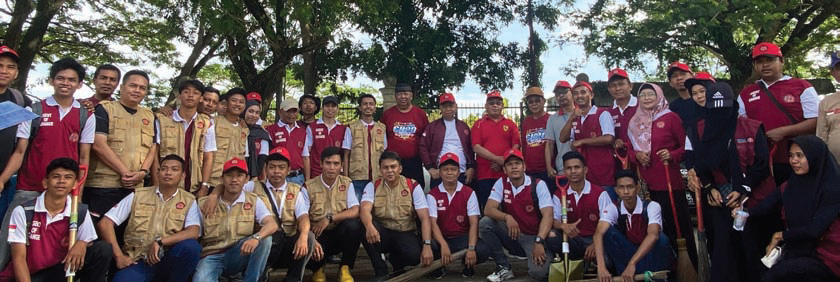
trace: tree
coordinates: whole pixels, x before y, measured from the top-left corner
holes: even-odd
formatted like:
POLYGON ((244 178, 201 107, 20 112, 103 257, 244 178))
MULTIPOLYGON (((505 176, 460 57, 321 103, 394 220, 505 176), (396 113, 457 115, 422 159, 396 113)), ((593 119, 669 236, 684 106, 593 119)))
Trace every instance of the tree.
POLYGON ((780 46, 785 57, 787 70, 815 71, 817 66, 811 67, 806 56, 812 50, 825 50, 840 43, 836 31, 840 26, 839 0, 815 1, 778 1, 744 0, 716 1, 708 0, 694 1, 638 0, 622 1, 598 0, 588 12, 579 12, 573 15, 578 26, 584 31, 581 39, 588 54, 604 58, 605 68, 620 66, 632 69, 643 69, 643 54, 653 55, 663 66, 665 62, 680 60, 703 65, 716 64, 726 66, 734 89, 739 89, 756 78, 750 57, 751 47, 760 42, 774 42, 780 46))
POLYGON ((527 0, 525 6, 519 8, 525 10, 525 18, 524 22, 529 30, 529 37, 527 50, 528 62, 528 68, 525 74, 524 82, 528 86, 541 86, 541 81, 543 65, 539 59, 542 54, 547 50, 547 44, 534 29, 534 22, 541 23, 548 31, 553 31, 558 21, 559 11, 551 1, 527 0))

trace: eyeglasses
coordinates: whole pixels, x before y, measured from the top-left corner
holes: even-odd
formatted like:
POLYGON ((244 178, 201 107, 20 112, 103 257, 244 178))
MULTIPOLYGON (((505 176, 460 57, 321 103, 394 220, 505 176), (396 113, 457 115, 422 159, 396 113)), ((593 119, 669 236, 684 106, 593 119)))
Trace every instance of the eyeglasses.
POLYGON ((652 97, 656 97, 657 95, 656 93, 644 92, 638 94, 638 98, 645 98, 649 96, 652 97))
POLYGON ((525 101, 529 104, 536 104, 542 102, 542 98, 537 97, 535 98, 530 98, 525 101))

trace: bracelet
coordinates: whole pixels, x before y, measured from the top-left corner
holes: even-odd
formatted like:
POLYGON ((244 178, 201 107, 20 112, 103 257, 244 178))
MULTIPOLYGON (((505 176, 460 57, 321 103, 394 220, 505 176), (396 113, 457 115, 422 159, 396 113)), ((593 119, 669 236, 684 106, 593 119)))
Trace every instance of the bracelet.
POLYGON ((150 173, 150 170, 148 169, 142 168, 138 171, 141 171, 145 173, 147 175, 151 174, 150 173))

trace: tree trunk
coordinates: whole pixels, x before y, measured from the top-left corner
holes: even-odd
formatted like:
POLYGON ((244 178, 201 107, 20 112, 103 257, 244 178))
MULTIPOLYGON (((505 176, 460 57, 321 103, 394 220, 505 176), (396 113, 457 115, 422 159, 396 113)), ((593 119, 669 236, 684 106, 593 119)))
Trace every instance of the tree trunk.
POLYGON ((528 86, 540 86, 539 77, 537 67, 537 61, 535 41, 535 32, 533 26, 534 11, 533 10, 533 0, 528 0, 527 5, 527 12, 526 19, 529 29, 529 40, 528 49, 529 55, 528 78, 528 86))
POLYGON ((172 81, 172 90, 166 100, 166 105, 177 97, 177 86, 185 79, 195 78, 197 74, 206 64, 208 60, 218 55, 216 52, 221 44, 221 40, 213 33, 206 28, 204 24, 200 24, 196 41, 190 54, 178 73, 172 81), (208 47, 210 48, 204 55, 204 52, 208 47))
POLYGON ((21 0, 16 2, 12 20, 9 25, 11 36, 6 38, 7 45, 9 45, 17 51, 20 61, 18 65, 19 73, 18 77, 12 87, 16 89, 25 90, 29 72, 37 54, 42 48, 43 40, 51 21, 65 2, 65 0, 38 1, 35 10, 35 14, 30 23, 26 31, 22 32, 22 25, 32 11, 31 6, 21 2, 31 2, 21 0), (20 34, 22 34, 18 44, 14 43, 17 41, 20 34), (18 8, 23 9, 18 12, 18 8), (12 30, 13 27, 18 30, 12 30))

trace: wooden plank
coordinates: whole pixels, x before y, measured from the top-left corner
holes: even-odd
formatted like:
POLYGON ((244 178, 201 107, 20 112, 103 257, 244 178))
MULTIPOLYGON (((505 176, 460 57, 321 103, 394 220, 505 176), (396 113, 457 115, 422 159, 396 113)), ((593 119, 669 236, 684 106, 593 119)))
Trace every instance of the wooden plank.
MULTIPOLYGON (((422 266, 414 268, 400 275, 387 280, 387 281, 392 282, 403 282, 414 281, 422 278, 429 273, 443 266, 442 260, 434 260, 429 266, 422 266)), ((461 251, 451 254, 452 262, 458 261, 464 257, 467 250, 461 250, 461 251)))

